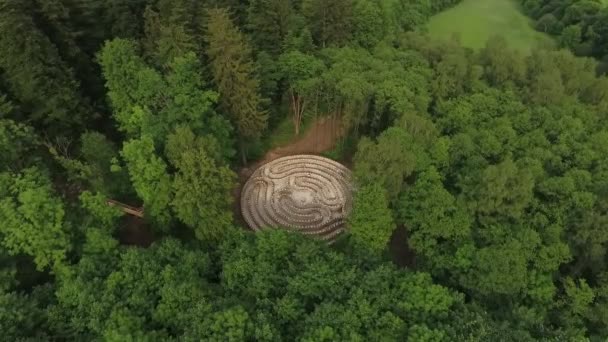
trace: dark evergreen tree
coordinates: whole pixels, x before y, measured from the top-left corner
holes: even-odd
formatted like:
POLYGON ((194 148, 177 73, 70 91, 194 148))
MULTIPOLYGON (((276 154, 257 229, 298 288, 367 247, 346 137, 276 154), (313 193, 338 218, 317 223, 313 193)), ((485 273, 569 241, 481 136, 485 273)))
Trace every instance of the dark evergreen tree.
POLYGON ((213 77, 220 94, 220 105, 231 117, 238 134, 242 162, 245 164, 247 160, 245 147, 247 143, 259 139, 262 133, 267 128, 267 113, 261 108, 262 100, 259 91, 259 82, 256 77, 251 49, 240 30, 234 26, 227 10, 221 9, 213 9, 208 12, 208 22, 206 36, 208 47, 206 52, 210 60, 210 65, 213 77))
POLYGON ((0 5, 0 67, 3 71, 2 76, 10 93, 17 101, 28 122, 46 129, 52 134, 65 134, 67 130, 81 128, 88 124, 92 116, 91 108, 87 104, 79 89, 79 85, 73 73, 73 69, 61 58, 56 47, 36 25, 24 2, 11 0, 1 0, 0 5))

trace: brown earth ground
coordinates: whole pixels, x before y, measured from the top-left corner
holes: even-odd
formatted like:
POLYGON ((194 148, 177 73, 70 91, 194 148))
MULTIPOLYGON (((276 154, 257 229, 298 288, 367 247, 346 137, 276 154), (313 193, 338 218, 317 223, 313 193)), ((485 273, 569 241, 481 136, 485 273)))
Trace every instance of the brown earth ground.
POLYGON ((246 180, 260 166, 281 157, 299 154, 319 154, 331 150, 336 144, 339 139, 342 135, 341 123, 339 118, 330 116, 320 118, 314 121, 305 133, 290 144, 272 149, 265 154, 263 158, 252 163, 241 169, 239 173, 241 180, 246 180))
POLYGON ((332 116, 318 118, 312 123, 305 133, 295 140, 287 145, 282 146, 269 150, 261 159, 257 160, 242 168, 239 172, 239 182, 237 186, 233 191, 234 199, 234 205, 233 207, 235 220, 244 227, 248 226, 242 217, 240 205, 240 196, 242 187, 256 169, 265 164, 281 157, 299 154, 319 154, 331 150, 342 136, 341 123, 339 119, 332 116))

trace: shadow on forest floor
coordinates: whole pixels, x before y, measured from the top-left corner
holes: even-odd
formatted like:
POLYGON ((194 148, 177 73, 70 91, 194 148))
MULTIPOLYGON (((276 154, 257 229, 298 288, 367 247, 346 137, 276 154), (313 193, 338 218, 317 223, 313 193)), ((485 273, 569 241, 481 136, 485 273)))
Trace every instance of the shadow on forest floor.
POLYGON ((415 268, 416 264, 415 254, 413 250, 411 250, 408 244, 408 240, 409 236, 408 232, 405 226, 399 226, 393 233, 390 240, 389 245, 389 252, 392 260, 397 266, 402 267, 415 268))
POLYGON ((143 247, 149 247, 156 239, 151 229, 142 218, 129 215, 124 215, 121 222, 121 227, 118 232, 119 241, 123 245, 129 245, 143 247))

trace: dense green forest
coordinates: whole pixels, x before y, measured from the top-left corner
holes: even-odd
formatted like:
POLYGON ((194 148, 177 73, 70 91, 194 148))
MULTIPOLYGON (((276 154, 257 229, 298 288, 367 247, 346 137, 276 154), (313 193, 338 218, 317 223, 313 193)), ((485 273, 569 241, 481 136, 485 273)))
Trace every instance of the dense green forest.
POLYGON ((8 341, 182 341, 606 341, 608 333, 608 80, 600 64, 608 53, 608 10, 600 1, 526 0, 521 7, 537 21, 537 29, 559 36, 563 50, 534 49, 529 55, 511 48, 503 37, 492 37, 481 50, 465 49, 457 39, 433 40, 424 31, 429 18, 459 1, 449 0, 0 0, 0 339, 8 341), (279 229, 253 234, 236 215, 234 192, 241 168, 251 165, 268 150, 267 140, 286 120, 297 137, 313 117, 337 117, 343 136, 335 148, 325 154, 352 167, 354 176, 354 205, 347 232, 333 245, 279 229), (405 266, 396 266, 387 245, 399 228, 408 232, 395 243, 415 255, 405 266), (107 198, 145 209, 142 220, 107 204, 107 198), (147 241, 125 239, 125 232, 134 229, 148 233, 147 241))
POLYGON ((578 56, 592 56, 601 61, 600 72, 608 73, 608 3, 603 0, 520 0, 527 14, 536 20, 536 29, 558 37, 558 41, 562 47, 572 49, 578 56))

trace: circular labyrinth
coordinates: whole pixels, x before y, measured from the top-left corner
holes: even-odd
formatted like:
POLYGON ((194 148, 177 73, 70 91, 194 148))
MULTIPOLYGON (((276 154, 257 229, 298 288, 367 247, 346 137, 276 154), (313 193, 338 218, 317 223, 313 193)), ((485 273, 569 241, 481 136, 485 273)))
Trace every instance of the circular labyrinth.
POLYGON ((311 155, 296 155, 277 159, 258 168, 244 185, 241 196, 241 208, 243 216, 250 227, 256 231, 273 227, 279 227, 331 241, 344 230, 345 220, 352 208, 351 179, 351 173, 346 167, 330 159, 311 155))

